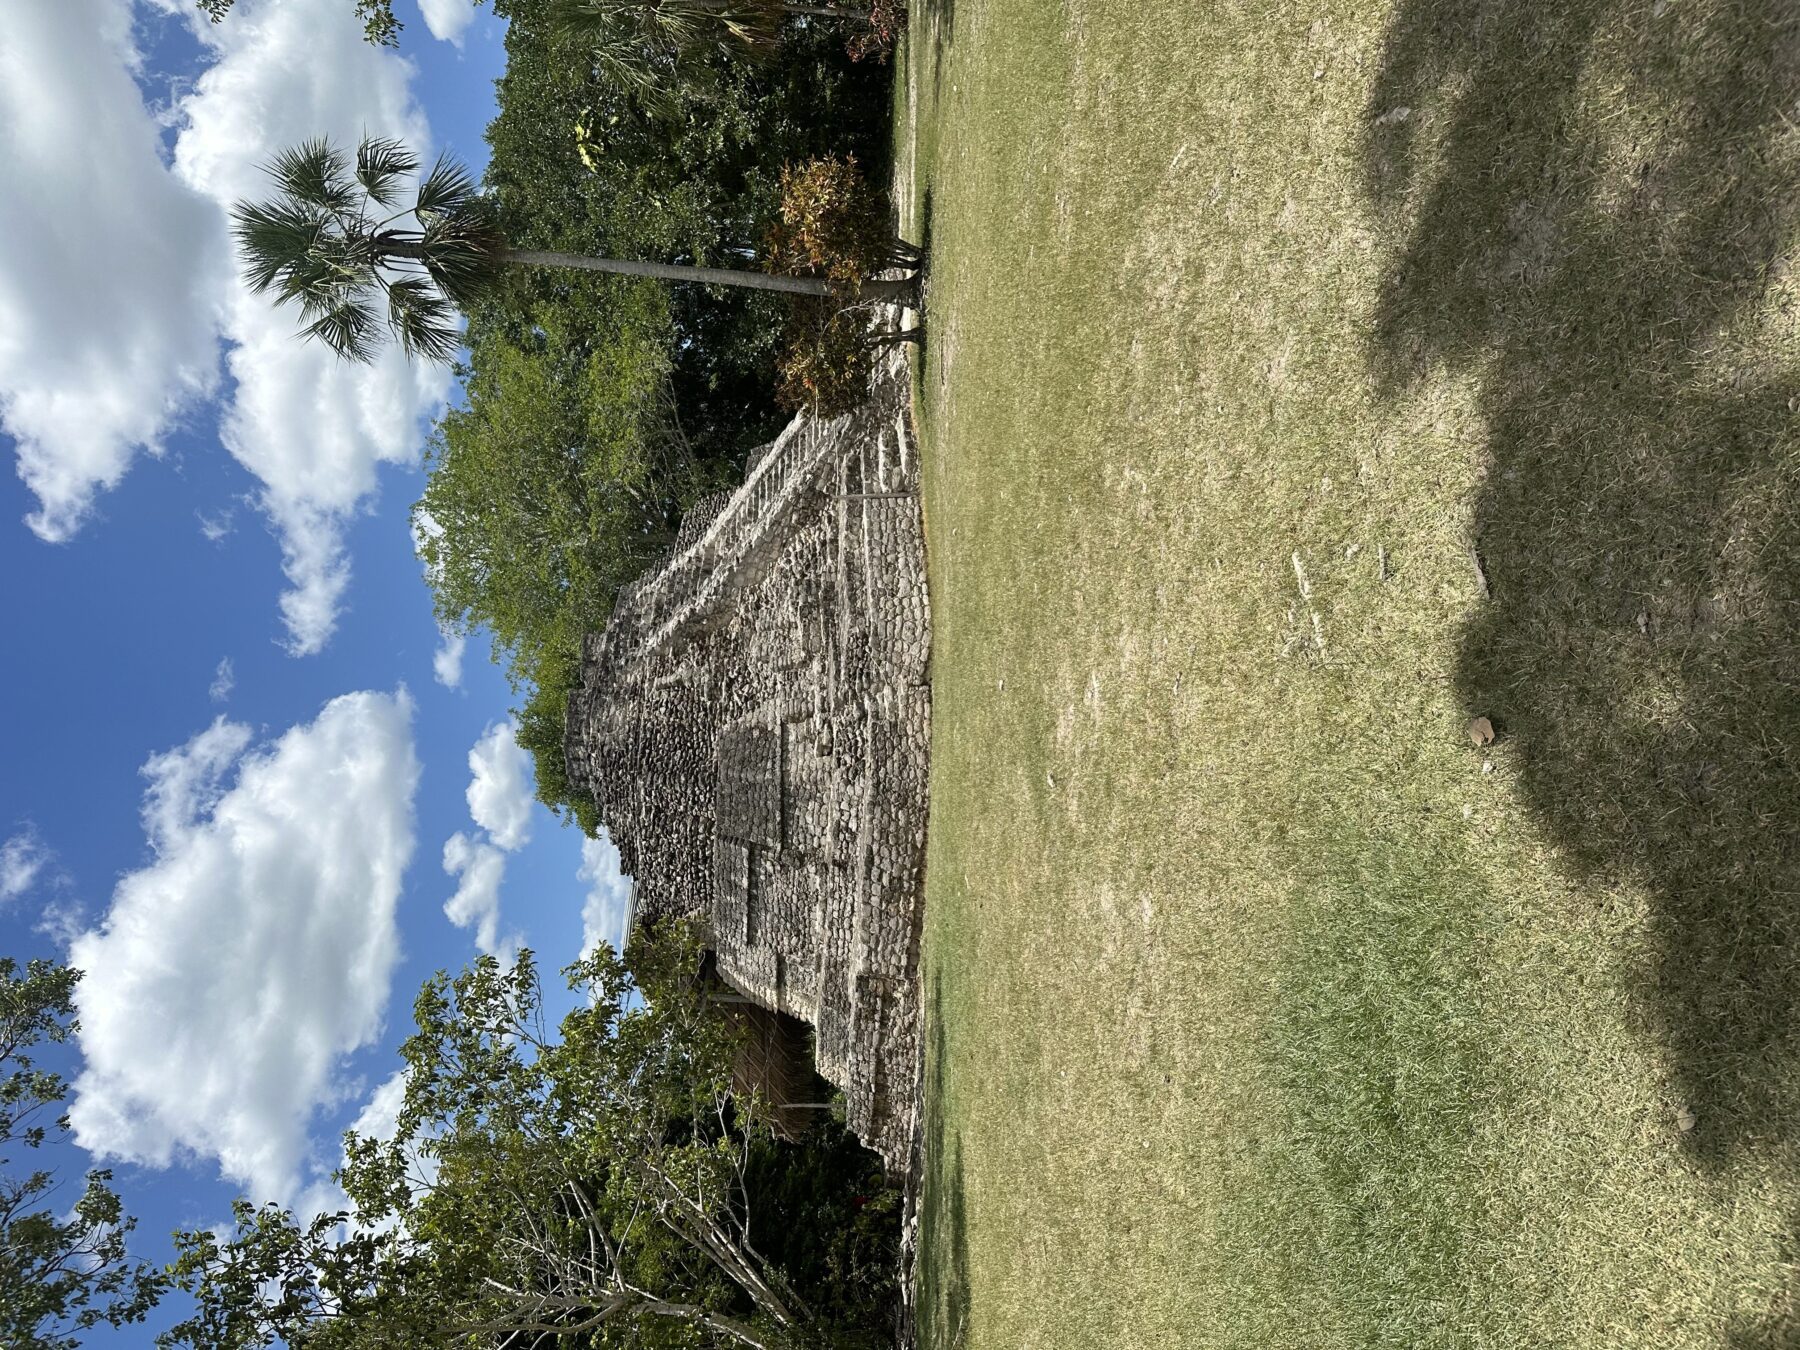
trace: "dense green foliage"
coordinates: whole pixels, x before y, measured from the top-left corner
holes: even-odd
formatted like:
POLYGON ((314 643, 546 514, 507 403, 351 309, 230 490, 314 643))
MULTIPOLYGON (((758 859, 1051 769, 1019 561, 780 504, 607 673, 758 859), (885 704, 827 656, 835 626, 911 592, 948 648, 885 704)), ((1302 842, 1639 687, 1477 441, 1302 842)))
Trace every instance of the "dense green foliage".
POLYGON ((752 1150, 746 1170, 745 1188, 754 1244, 821 1322, 840 1328, 882 1329, 892 1321, 900 1271, 897 1243, 902 1194, 887 1178, 880 1160, 839 1123, 825 1119, 799 1144, 763 1139, 752 1150))
POLYGON ((428 449, 429 482, 415 510, 420 545, 441 616, 451 623, 482 623, 525 699, 519 740, 537 756, 539 793, 549 802, 580 806, 561 781, 563 708, 583 633, 604 624, 617 586, 635 576, 671 541, 683 508, 723 477, 722 465, 696 457, 671 406, 666 304, 662 288, 580 276, 560 279, 559 295, 540 301, 525 277, 509 303, 494 306, 474 329, 463 406, 447 412, 428 449))
MULTIPOLYGON (((784 7, 782 0, 581 0, 558 0, 559 22, 583 38, 609 75, 625 84, 643 86, 652 63, 629 47, 648 48, 651 55, 689 58, 704 46, 728 53, 736 47, 757 54, 778 40, 784 7)), ((905 21, 904 0, 874 0, 866 15, 852 6, 842 7, 853 23, 847 48, 857 60, 873 56, 885 61, 905 21)), ((353 0, 356 16, 363 20, 368 42, 394 47, 404 26, 393 12, 392 0, 353 0)), ((196 0, 197 7, 215 23, 223 21, 236 0, 196 0)))
MULTIPOLYGON (((469 313, 464 404, 445 416, 436 434, 419 520, 439 618, 462 632, 485 626, 522 699, 520 740, 535 754, 539 797, 593 827, 565 787, 561 722, 583 632, 604 624, 617 591, 665 548, 683 512, 698 496, 734 480, 749 449, 776 434, 784 418, 774 398, 775 366, 788 303, 777 296, 525 268, 469 313)), ((494 11, 511 22, 485 181, 507 240, 518 247, 713 265, 748 265, 774 214, 783 167, 826 154, 854 153, 878 182, 885 175, 888 72, 850 62, 838 25, 789 21, 779 45, 754 62, 704 52, 688 59, 683 80, 655 100, 619 86, 553 18, 551 0, 495 0, 494 11)))
POLYGON ((238 1206, 235 1231, 178 1233, 177 1279, 196 1296, 196 1313, 165 1336, 162 1344, 222 1349, 282 1343, 311 1350, 397 1345, 556 1344, 659 1347, 850 1345, 884 1327, 893 1312, 894 1197, 869 1173, 869 1157, 838 1135, 809 1150, 776 1143, 762 1124, 760 1104, 732 1094, 732 1066, 740 1034, 694 977, 700 952, 690 933, 677 929, 635 942, 628 962, 604 948, 566 973, 580 1000, 555 1035, 547 1030, 543 993, 529 952, 508 970, 488 956, 457 977, 429 980, 415 1004, 416 1033, 405 1043, 406 1093, 391 1140, 348 1138, 340 1179, 354 1210, 305 1224, 283 1208, 238 1206), (765 1233, 781 1245, 759 1251, 765 1233))
POLYGON ((13 1171, 16 1149, 36 1150, 68 1129, 67 1116, 48 1117, 67 1097, 64 1078, 39 1064, 37 1047, 66 1042, 75 1030, 73 992, 82 972, 41 960, 31 961, 22 974, 13 958, 0 958, 0 1344, 12 1350, 74 1350, 93 1327, 140 1322, 159 1298, 165 1283, 159 1273, 130 1257, 126 1243, 136 1221, 126 1216, 106 1170, 89 1171, 81 1194, 69 1208, 52 1170, 13 1171))
POLYGON ((581 45, 582 52, 608 82, 659 107, 669 107, 666 101, 678 86, 708 79, 704 63, 708 57, 753 58, 767 54, 779 43, 784 16, 782 0, 554 0, 551 21, 581 45))
MULTIPOLYGON (((615 86, 584 57, 582 44, 548 23, 549 0, 497 0, 496 11, 509 19, 507 74, 498 85, 499 114, 488 129, 491 157, 486 176, 508 238, 515 246, 721 265, 748 262, 774 215, 782 168, 829 153, 854 153, 879 183, 889 162, 885 121, 890 75, 851 64, 831 26, 788 24, 782 44, 761 63, 708 59, 666 112, 615 86)), ((667 296, 674 400, 698 452, 736 458, 779 425, 771 398, 773 365, 784 302, 775 297, 679 286, 667 296)), ((594 293, 568 290, 555 278, 533 278, 540 308, 587 318, 594 293)))

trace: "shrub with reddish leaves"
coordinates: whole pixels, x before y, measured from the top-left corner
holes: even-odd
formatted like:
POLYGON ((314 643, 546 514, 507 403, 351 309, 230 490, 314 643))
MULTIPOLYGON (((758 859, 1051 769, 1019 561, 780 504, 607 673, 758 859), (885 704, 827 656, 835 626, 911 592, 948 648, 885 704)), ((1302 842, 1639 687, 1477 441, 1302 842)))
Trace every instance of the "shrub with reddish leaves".
POLYGON ((900 34, 905 29, 907 21, 907 0, 873 0, 868 16, 867 26, 857 33, 848 43, 848 53, 854 62, 871 58, 883 64, 889 59, 900 34))
POLYGON ((798 301, 791 310, 783 353, 778 362, 777 402, 794 412, 804 408, 827 418, 855 409, 866 396, 872 364, 868 311, 863 308, 846 308, 836 299, 823 298, 798 301))
POLYGON ((778 214, 765 239, 764 266, 773 273, 824 277, 831 283, 834 295, 796 302, 791 309, 784 354, 778 365, 777 400, 790 409, 806 408, 826 417, 849 411, 865 398, 877 339, 872 332, 876 307, 856 302, 863 283, 891 267, 918 268, 918 252, 894 237, 886 197, 866 184, 853 157, 825 158, 783 169, 778 214))
POLYGON ((860 283, 892 263, 894 242, 885 196, 865 182, 854 156, 820 158, 782 170, 778 214, 765 239, 764 264, 768 272, 825 277, 848 296, 854 296, 860 283))

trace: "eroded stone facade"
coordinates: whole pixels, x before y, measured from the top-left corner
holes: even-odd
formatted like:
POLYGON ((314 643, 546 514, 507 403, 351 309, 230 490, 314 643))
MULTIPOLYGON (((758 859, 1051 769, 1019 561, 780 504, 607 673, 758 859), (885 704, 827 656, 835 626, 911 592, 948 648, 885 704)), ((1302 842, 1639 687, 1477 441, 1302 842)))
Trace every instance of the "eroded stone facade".
POLYGON ((929 626, 915 445, 908 422, 906 366, 897 357, 877 375, 867 407, 828 422, 803 415, 753 458, 743 486, 691 510, 670 555, 622 595, 608 627, 586 640, 581 688, 571 695, 567 727, 568 770, 574 786, 592 794, 636 886, 639 922, 698 915, 710 932, 719 974, 749 998, 812 1024, 819 1072, 846 1092, 851 1126, 894 1168, 906 1167, 915 1121, 920 1012, 917 961, 927 796, 929 626))

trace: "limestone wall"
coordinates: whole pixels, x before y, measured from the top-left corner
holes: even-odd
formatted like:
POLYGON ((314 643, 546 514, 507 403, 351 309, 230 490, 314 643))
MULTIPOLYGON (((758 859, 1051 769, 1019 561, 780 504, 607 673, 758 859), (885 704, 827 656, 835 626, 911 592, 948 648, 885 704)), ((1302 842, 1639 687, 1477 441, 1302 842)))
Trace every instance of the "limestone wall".
POLYGON ((585 644, 582 685, 569 699, 566 749, 571 784, 592 794, 636 885, 640 921, 699 915, 710 932, 719 974, 750 998, 812 1024, 820 1073, 845 1090, 852 1127, 894 1167, 905 1167, 914 1123, 920 1011, 917 964, 927 795, 929 624, 915 448, 908 421, 906 367, 897 355, 874 379, 869 405, 847 417, 823 421, 803 415, 754 457, 743 487, 691 511, 668 557, 623 594, 608 627, 585 644))

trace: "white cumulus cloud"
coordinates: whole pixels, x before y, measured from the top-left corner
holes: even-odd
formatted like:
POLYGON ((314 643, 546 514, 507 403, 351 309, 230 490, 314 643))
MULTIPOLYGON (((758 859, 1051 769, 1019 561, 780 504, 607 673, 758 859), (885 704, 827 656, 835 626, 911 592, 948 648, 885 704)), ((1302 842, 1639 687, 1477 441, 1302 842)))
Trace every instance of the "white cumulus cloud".
POLYGON ((224 778, 248 746, 252 736, 250 727, 229 722, 222 716, 181 747, 152 756, 140 770, 149 783, 141 814, 146 837, 154 851, 162 855, 182 846, 195 820, 211 812, 225 792, 224 778))
POLYGON ((583 908, 583 933, 582 958, 591 955, 603 941, 622 953, 631 919, 632 881, 622 874, 620 854, 604 830, 598 838, 585 838, 582 843, 582 862, 577 879, 591 883, 583 908))
POLYGON ((428 28, 436 38, 453 43, 460 47, 462 35, 475 17, 475 0, 419 0, 419 6, 428 28))
MULTIPOLYGON (((412 465, 418 461, 421 417, 441 407, 450 379, 442 367, 412 365, 396 347, 388 347, 371 367, 350 364, 297 337, 298 316, 250 293, 233 274, 225 320, 235 392, 221 432, 225 445, 263 484, 258 500, 281 540, 289 589, 280 604, 292 651, 303 654, 321 650, 334 628, 351 572, 342 539, 344 525, 373 498, 381 463, 412 465)), ((429 142, 429 127, 410 90, 411 64, 369 44, 345 0, 286 0, 278 5, 242 0, 229 20, 206 34, 218 57, 177 109, 182 125, 174 153, 177 177, 225 210, 238 200, 266 195, 269 183, 261 168, 279 149, 323 135, 349 147, 365 134, 395 136, 423 153, 429 142)))
POLYGON ((530 754, 517 744, 515 725, 505 722, 490 725, 469 753, 471 780, 466 796, 472 819, 487 832, 495 844, 509 852, 519 850, 529 839, 534 790, 530 754))
POLYGON ((499 935, 500 915, 500 890, 505 870, 505 854, 491 843, 457 832, 446 841, 442 857, 444 871, 458 880, 457 890, 444 907, 445 914, 456 927, 475 929, 477 946, 484 952, 498 956, 505 954, 512 944, 510 940, 503 945, 499 935))
POLYGON ((98 1155, 162 1167, 181 1157, 206 1157, 258 1199, 293 1200, 311 1163, 308 1126, 318 1111, 342 1099, 342 1059, 378 1037, 399 949, 396 906, 413 844, 412 800, 419 772, 412 745, 410 699, 403 692, 349 694, 327 703, 317 718, 254 750, 249 729, 220 719, 186 744, 148 761, 144 822, 154 856, 119 882, 104 921, 72 943, 69 961, 87 972, 77 992, 86 1067, 76 1083, 71 1117, 79 1143, 98 1155))
MULTIPOLYGON (((92 511, 96 493, 117 484, 140 448, 155 451, 181 414, 220 390, 221 343, 228 373, 219 431, 225 447, 261 484, 253 497, 280 541, 287 588, 279 606, 292 652, 321 650, 335 628, 351 574, 343 540, 346 523, 373 500, 381 464, 416 465, 423 417, 439 409, 450 385, 446 369, 413 365, 391 348, 371 367, 350 365, 297 336, 298 318, 244 288, 228 241, 227 212, 235 201, 267 193, 262 167, 277 150, 321 134, 350 145, 365 133, 398 137, 425 153, 430 129, 411 91, 412 65, 394 53, 368 45, 349 0, 239 0, 227 24, 208 25, 173 0, 153 0, 153 8, 186 15, 209 58, 197 81, 165 112, 151 113, 133 77, 143 63, 133 44, 131 0, 30 0, 9 5, 0 32, 0 386, 0 423, 17 441, 18 472, 39 502, 28 522, 45 539, 68 539, 92 511), (159 121, 175 129, 173 163, 165 163, 159 121)), ((224 537, 230 522, 203 516, 208 537, 224 537)))
POLYGON ((139 448, 157 449, 176 417, 215 389, 219 361, 217 331, 228 290, 230 267, 225 223, 217 207, 171 173, 162 158, 159 131, 132 76, 140 61, 133 44, 131 0, 29 0, 8 5, 0 31, 0 279, 0 424, 17 442, 17 471, 39 503, 27 522, 45 540, 67 540, 90 513, 96 492, 117 485, 139 448))

